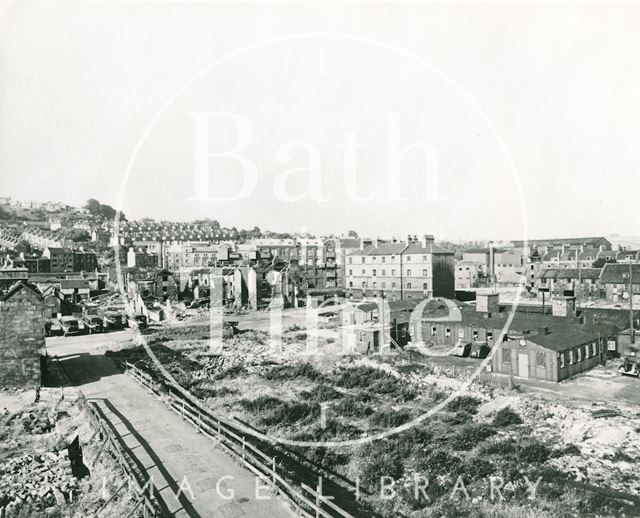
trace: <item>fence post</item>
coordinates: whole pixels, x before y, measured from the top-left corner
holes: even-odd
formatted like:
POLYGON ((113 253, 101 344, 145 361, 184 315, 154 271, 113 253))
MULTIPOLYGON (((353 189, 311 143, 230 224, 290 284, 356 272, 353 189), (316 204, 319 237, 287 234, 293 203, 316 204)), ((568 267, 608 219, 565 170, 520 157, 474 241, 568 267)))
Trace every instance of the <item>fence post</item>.
POLYGON ((275 487, 276 481, 276 459, 274 456, 272 459, 272 480, 275 487))
POLYGON ((316 518, 319 518, 321 513, 321 496, 320 496, 322 492, 322 477, 318 477, 318 484, 316 488, 316 518))
POLYGON ((242 438, 242 458, 244 461, 245 457, 245 448, 246 444, 245 437, 244 435, 242 438))

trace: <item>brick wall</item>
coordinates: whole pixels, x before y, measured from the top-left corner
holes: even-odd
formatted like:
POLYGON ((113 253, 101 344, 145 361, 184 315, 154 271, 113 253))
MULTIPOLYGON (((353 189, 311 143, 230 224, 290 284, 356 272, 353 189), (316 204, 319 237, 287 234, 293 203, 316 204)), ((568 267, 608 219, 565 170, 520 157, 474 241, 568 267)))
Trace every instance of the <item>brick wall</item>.
POLYGON ((12 294, 8 299, 0 301, 0 386, 7 387, 23 387, 40 385, 41 380, 40 365, 40 353, 45 348, 43 306, 42 297, 25 287, 12 294))

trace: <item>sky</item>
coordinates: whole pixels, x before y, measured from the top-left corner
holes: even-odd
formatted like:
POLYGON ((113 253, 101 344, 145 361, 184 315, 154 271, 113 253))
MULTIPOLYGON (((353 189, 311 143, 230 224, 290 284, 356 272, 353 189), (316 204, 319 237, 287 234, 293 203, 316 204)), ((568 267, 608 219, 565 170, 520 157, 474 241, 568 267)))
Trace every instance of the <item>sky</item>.
POLYGON ((639 234, 637 206, 640 120, 639 4, 532 2, 329 3, 265 2, 197 3, 123 2, 0 3, 0 195, 22 200, 59 201, 78 206, 91 197, 121 208, 128 217, 185 220, 208 217, 228 226, 320 234, 353 231, 373 237, 433 234, 439 239, 504 239, 639 234))

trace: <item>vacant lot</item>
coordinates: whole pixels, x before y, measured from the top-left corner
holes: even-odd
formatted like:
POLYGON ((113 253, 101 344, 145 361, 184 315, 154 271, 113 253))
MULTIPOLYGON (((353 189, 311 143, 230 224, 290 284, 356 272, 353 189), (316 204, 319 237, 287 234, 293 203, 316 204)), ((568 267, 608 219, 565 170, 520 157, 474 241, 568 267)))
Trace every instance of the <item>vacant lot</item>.
MULTIPOLYGON (((535 394, 499 390, 473 383, 466 392, 457 393, 463 382, 444 369, 398 361, 391 365, 365 359, 330 357, 330 361, 305 356, 305 334, 295 325, 283 333, 283 351, 272 351, 266 333, 251 330, 227 339, 223 354, 214 355, 209 352, 206 326, 166 330, 151 339, 151 348, 177 381, 205 402, 215 413, 242 421, 272 437, 317 444, 292 446, 295 453, 346 479, 359 482, 363 504, 380 516, 555 516, 629 515, 635 513, 625 495, 636 495, 640 490, 640 483, 634 467, 640 459, 640 428, 637 411, 611 411, 600 407, 555 405, 535 394), (455 395, 442 409, 424 420, 421 415, 455 395), (393 429, 417 420, 416 424, 399 433, 393 429), (323 442, 351 442, 347 445, 322 446, 323 442), (367 439, 381 434, 385 437, 374 441, 367 439)), ((113 353, 129 359, 153 373, 156 368, 140 347, 113 353)), ((329 339, 320 346, 320 352, 333 350, 329 339)))

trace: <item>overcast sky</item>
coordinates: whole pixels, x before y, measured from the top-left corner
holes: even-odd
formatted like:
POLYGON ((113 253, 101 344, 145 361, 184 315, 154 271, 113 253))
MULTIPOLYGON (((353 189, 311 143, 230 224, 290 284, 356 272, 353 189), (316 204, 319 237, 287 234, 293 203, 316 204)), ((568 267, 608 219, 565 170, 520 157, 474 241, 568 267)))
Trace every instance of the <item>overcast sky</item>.
POLYGON ((115 206, 123 189, 122 208, 128 217, 179 220, 210 217, 229 227, 337 233, 353 229, 366 236, 434 233, 440 239, 551 237, 639 233, 640 151, 640 8, 637 4, 517 3, 387 3, 122 3, 0 3, 0 194, 23 200, 58 200, 78 206, 90 197, 115 206), (205 112, 209 131, 200 150, 216 153, 237 147, 240 158, 209 158, 208 192, 204 192, 196 144, 205 112), (257 171, 257 185, 251 186, 240 161, 257 171), (400 150, 414 146, 394 162, 393 139, 400 150), (283 189, 297 201, 285 201, 278 193, 283 189), (243 128, 251 128, 251 136, 241 143, 243 128))

